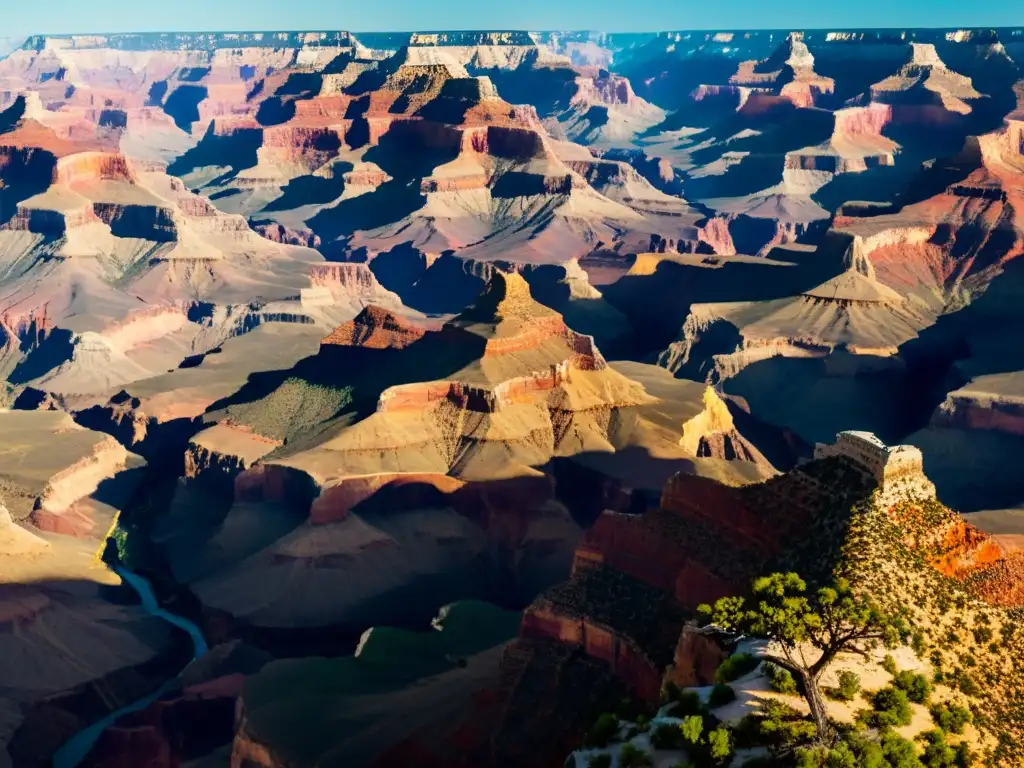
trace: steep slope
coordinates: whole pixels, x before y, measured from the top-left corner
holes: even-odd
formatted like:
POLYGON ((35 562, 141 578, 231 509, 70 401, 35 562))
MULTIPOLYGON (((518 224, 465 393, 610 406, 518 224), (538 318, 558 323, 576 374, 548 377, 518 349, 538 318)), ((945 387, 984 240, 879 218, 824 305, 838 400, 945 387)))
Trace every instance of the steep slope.
MULTIPOLYGON (((506 765, 559 765, 565 729, 581 734, 586 721, 538 722, 523 715, 550 698, 557 699, 585 674, 586 665, 601 661, 642 704, 632 711, 650 716, 659 705, 664 680, 703 691, 730 644, 684 623, 698 603, 745 591, 753 576, 777 569, 797 571, 814 584, 837 575, 849 579, 857 591, 908 618, 917 634, 916 652, 903 648, 898 655, 935 674, 940 688, 935 697, 967 703, 978 715, 970 743, 998 763, 1018 760, 1016 741, 995 734, 1020 728, 1020 712, 1014 703, 1022 681, 999 643, 988 643, 1001 626, 1004 647, 1019 642, 1012 627, 1019 586, 1015 555, 931 498, 927 481, 911 483, 873 495, 877 480, 852 456, 821 459, 761 485, 731 490, 699 478, 680 476, 666 486, 660 510, 641 516, 603 514, 578 551, 572 579, 542 595, 525 613, 521 637, 502 659, 503 676, 510 681, 499 717, 487 721, 498 731, 492 750, 482 749, 475 759, 506 765), (544 659, 555 653, 553 646, 576 651, 555 673, 544 659), (518 747, 528 733, 531 751, 518 747), (969 670, 960 662, 969 656, 974 662, 969 670), (950 631, 955 626, 977 631, 950 631), (978 680, 992 687, 983 692, 978 680)), ((739 741, 742 715, 755 710, 766 695, 744 678, 733 685, 742 698, 732 706, 708 705, 739 741)), ((840 663, 868 678, 875 661, 851 655, 840 663)), ((588 694, 602 696, 610 693, 592 678, 588 694)), ((776 751, 770 740, 758 743, 776 751)))
MULTIPOLYGON (((516 59, 515 45, 489 47, 470 54, 458 45, 428 45, 416 40, 382 62, 340 57, 323 71, 341 70, 340 79, 318 90, 292 91, 289 79, 267 87, 251 102, 249 116, 215 121, 197 148, 171 167, 193 186, 201 186, 224 210, 243 213, 261 224, 268 222, 319 240, 321 251, 348 257, 412 248, 428 261, 449 250, 479 260, 505 259, 522 263, 565 263, 598 247, 623 248, 656 235, 695 241, 697 216, 688 212, 684 221, 596 191, 564 156, 571 151, 548 136, 534 108, 511 105, 500 97, 491 74, 510 71, 503 57, 516 59), (237 160, 226 174, 215 165, 218 146, 237 148, 237 160), (284 100, 291 106, 278 117, 268 116, 269 104, 284 100), (502 61, 485 66, 492 53, 502 61)), ((608 77, 591 86, 588 97, 630 101, 628 84, 608 77)))
POLYGON ((51 412, 0 412, 0 440, 3 444, 0 481, 0 589, 0 672, 4 681, 2 700, 5 724, 0 739, 0 762, 21 766, 47 766, 56 749, 80 728, 158 687, 166 674, 187 657, 186 644, 163 623, 131 603, 128 590, 120 588, 120 579, 98 559, 106 533, 140 480, 140 461, 107 436, 79 428, 64 412, 51 412))
POLYGON ((371 308, 324 339, 318 354, 211 407, 205 417, 211 426, 193 438, 186 463, 193 478, 160 522, 155 535, 178 580, 188 584, 210 615, 228 614, 238 630, 263 640, 322 627, 353 628, 383 621, 413 623, 446 599, 477 597, 518 605, 565 572, 583 522, 605 501, 572 496, 579 477, 596 477, 623 504, 656 492, 670 474, 681 469, 742 483, 775 471, 756 448, 739 434, 725 405, 701 385, 677 381, 650 366, 608 365, 590 339, 569 329, 558 314, 533 300, 523 278, 498 272, 477 304, 435 331, 371 308), (204 487, 224 487, 229 480, 216 520, 191 521, 187 507, 204 487), (280 586, 252 601, 251 584, 269 580, 280 586))
POLYGON ((399 302, 367 277, 367 287, 353 286, 341 269, 321 266, 324 259, 311 249, 268 241, 252 231, 242 217, 220 213, 209 201, 188 191, 180 180, 131 161, 118 152, 95 150, 95 142, 68 143, 26 113, 28 102, 21 98, 3 115, 12 122, 3 137, 9 162, 3 167, 4 201, 12 203, 10 219, 0 229, 0 278, 4 287, 0 341, 7 350, 11 381, 69 395, 109 394, 121 385, 176 367, 187 356, 205 353, 230 337, 268 321, 283 320, 331 325, 359 310, 366 295, 384 302, 399 302))

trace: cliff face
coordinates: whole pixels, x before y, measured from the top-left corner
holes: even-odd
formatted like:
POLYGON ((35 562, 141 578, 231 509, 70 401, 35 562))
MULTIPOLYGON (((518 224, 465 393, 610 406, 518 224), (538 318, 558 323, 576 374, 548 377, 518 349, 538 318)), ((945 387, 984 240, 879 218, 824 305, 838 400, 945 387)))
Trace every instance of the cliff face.
POLYGON ((96 502, 96 493, 102 484, 111 489, 127 481, 126 469, 143 465, 139 457, 130 454, 113 438, 77 426, 67 414, 60 410, 0 411, 0 433, 9 444, 17 445, 30 469, 17 471, 12 467, 0 473, 8 493, 7 502, 19 521, 27 522, 44 531, 91 539, 102 537, 109 526, 109 517, 96 502))
POLYGON ((107 437, 96 443, 88 455, 81 457, 71 465, 53 475, 37 501, 31 517, 33 524, 41 530, 65 534, 94 536, 103 532, 94 530, 94 523, 88 514, 76 510, 76 503, 94 493, 102 482, 112 478, 126 467, 129 453, 113 438, 107 437))
POLYGON ((981 392, 975 393, 958 391, 950 394, 934 413, 931 422, 933 426, 943 428, 973 430, 990 430, 1015 435, 1024 435, 1024 401, 1014 395, 992 395, 981 392))
POLYGON ((662 684, 662 671, 633 640, 612 628, 598 623, 585 617, 571 617, 545 606, 532 606, 524 616, 520 634, 523 639, 546 639, 578 648, 592 659, 605 663, 616 676, 621 679, 632 693, 642 701, 653 703, 659 700, 662 684))
POLYGON ((351 321, 340 326, 322 340, 321 346, 330 345, 361 347, 376 349, 403 349, 423 337, 425 331, 401 320, 393 314, 381 308, 372 305, 367 307, 351 321))

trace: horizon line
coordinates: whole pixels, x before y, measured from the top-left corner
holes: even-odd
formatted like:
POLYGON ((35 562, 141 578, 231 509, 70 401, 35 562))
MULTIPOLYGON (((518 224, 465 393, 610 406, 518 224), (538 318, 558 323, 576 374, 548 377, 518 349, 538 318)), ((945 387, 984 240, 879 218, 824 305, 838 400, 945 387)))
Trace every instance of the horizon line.
POLYGON ((666 34, 692 32, 738 33, 798 31, 809 32, 862 32, 928 30, 953 30, 984 31, 1017 30, 1024 36, 1024 25, 950 25, 861 26, 857 27, 839 26, 811 27, 790 26, 745 28, 711 27, 676 28, 672 29, 622 30, 581 27, 577 28, 466 28, 410 29, 315 29, 309 28, 287 29, 179 29, 175 30, 163 29, 110 32, 91 31, 85 32, 35 32, 22 35, 7 35, 8 39, 43 37, 106 37, 155 34, 166 35, 207 34, 344 34, 440 34, 456 32, 475 33, 579 33, 616 34, 666 34))

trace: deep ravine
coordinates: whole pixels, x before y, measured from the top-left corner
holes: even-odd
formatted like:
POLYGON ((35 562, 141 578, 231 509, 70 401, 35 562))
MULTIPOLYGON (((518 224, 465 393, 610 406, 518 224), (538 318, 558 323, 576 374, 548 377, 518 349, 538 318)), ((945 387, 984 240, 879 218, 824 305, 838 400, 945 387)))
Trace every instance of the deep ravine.
MULTIPOLYGON (((76 768, 85 758, 104 730, 112 725, 123 715, 143 709, 163 695, 172 685, 176 678, 172 677, 154 692, 113 712, 79 732, 65 743, 53 757, 53 768, 76 768)), ((164 620, 189 634, 194 646, 194 659, 198 659, 207 652, 208 646, 199 628, 192 622, 182 617, 164 610, 158 603, 151 586, 146 579, 118 565, 113 568, 123 580, 136 591, 140 598, 143 609, 150 614, 164 620)))

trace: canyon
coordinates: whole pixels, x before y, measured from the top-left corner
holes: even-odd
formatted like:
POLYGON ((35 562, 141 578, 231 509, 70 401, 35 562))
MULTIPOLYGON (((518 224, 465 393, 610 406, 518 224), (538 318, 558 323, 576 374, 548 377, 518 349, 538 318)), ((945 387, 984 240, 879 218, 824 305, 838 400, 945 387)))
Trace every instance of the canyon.
MULTIPOLYGON (((627 699, 651 715, 667 687, 708 689, 736 640, 696 625, 698 605, 744 592, 767 571, 794 569, 814 584, 846 572, 864 595, 913 607, 917 621, 944 626, 914 590, 954 590, 950 619, 1013 621, 1020 606, 1024 487, 1015 459, 1024 447, 1024 219, 1024 28, 675 32, 645 34, 507 31, 158 33, 33 36, 0 49, 0 766, 190 766, 194 768, 564 766, 597 716, 627 699), (862 563, 902 558, 904 578, 862 563)), ((960 637, 994 683, 979 720, 976 746, 1001 765, 1021 755, 990 751, 1021 736, 1016 647, 992 658, 960 637)))

